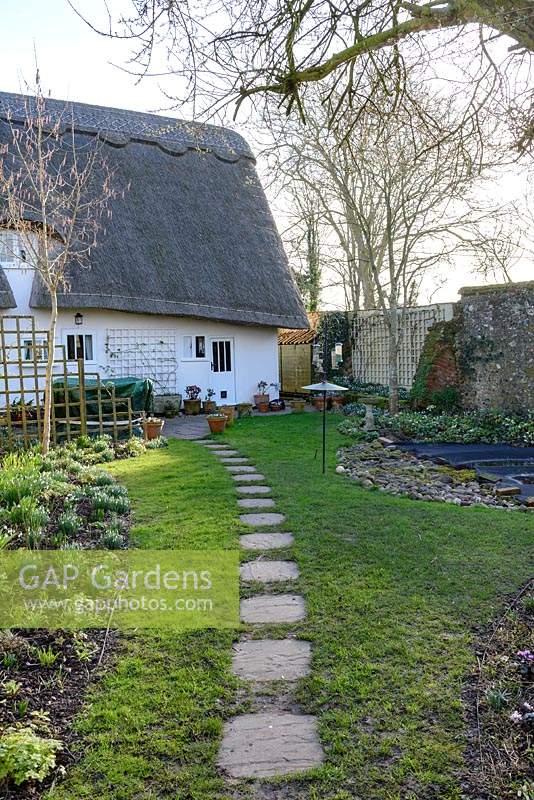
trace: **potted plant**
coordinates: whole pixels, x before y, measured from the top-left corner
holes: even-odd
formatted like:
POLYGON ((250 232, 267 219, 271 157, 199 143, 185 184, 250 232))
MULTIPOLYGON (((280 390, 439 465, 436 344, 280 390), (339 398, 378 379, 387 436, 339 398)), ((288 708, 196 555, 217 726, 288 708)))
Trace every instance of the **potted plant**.
POLYGON ((163 411, 165 418, 173 418, 177 416, 179 412, 179 408, 177 407, 176 403, 171 401, 167 401, 164 405, 163 411))
POLYGON ((161 435, 162 430, 164 426, 164 420, 157 417, 153 417, 149 416, 144 419, 143 424, 143 428, 144 432, 145 440, 153 440, 159 438, 161 435))
POLYGON ((220 411, 225 417, 227 421, 227 426, 229 427, 234 424, 235 414, 235 410, 236 412, 235 406, 229 405, 224 405, 220 407, 220 411))
POLYGON ((227 422, 227 418, 225 414, 221 413, 216 413, 207 415, 207 419, 210 429, 211 433, 222 433, 226 426, 227 422))
POLYGON ((196 385, 190 385, 185 388, 187 397, 184 401, 184 410, 186 415, 196 415, 200 414, 201 406, 201 400, 199 399, 201 392, 201 388, 196 385))
POLYGON ((212 400, 216 393, 214 389, 208 388, 206 391, 206 398, 203 402, 203 412, 206 414, 215 414, 217 410, 217 406, 216 402, 212 400))
POLYGON ((312 399, 312 403, 315 408, 321 411, 323 410, 325 402, 325 400, 322 394, 318 395, 315 395, 312 399))
POLYGON ((280 399, 276 399, 269 402, 269 410, 275 412, 281 411, 285 410, 285 404, 284 400, 280 399))
POLYGON ((269 394, 265 392, 269 384, 265 381, 259 381, 257 385, 257 392, 254 396, 254 405, 259 409, 260 402, 268 405, 269 401, 269 394))

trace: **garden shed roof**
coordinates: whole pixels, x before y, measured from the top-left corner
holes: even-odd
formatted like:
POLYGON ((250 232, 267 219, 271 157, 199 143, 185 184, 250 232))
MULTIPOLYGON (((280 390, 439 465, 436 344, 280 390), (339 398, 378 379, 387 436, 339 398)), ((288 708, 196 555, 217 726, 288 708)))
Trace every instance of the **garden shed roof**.
MULTIPOLYGON (((307 320, 269 207, 255 169, 255 159, 246 141, 234 131, 215 126, 193 123, 159 115, 46 99, 49 116, 60 115, 66 131, 72 127, 80 144, 98 137, 103 143, 104 156, 122 187, 130 185, 123 198, 111 200, 111 217, 97 246, 91 251, 91 270, 72 270, 69 292, 62 293, 58 301, 61 308, 97 308, 163 315, 196 317, 278 327, 307 328, 307 320)), ((10 143, 11 131, 6 119, 23 122, 29 97, 0 92, 0 145, 10 143)), ((37 278, 32 289, 31 307, 49 307, 48 294, 37 278)), ((0 277, 0 299, 5 289, 0 277)))

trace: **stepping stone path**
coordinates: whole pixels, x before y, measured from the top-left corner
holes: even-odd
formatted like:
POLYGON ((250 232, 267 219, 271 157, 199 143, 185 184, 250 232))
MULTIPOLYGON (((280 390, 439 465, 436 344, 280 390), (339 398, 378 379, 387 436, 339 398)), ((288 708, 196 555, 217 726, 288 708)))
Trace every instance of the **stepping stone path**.
POLYGON ((254 550, 267 550, 278 549, 288 547, 294 543, 294 539, 292 533, 280 533, 265 533, 245 534, 240 537, 240 544, 243 549, 254 550))
MULTIPOLYGON (((310 671, 311 643, 292 638, 290 626, 306 618, 305 600, 300 594, 276 593, 276 583, 299 580, 299 569, 293 561, 271 559, 267 556, 242 563, 240 571, 241 581, 263 583, 263 592, 241 600, 241 622, 255 627, 256 636, 260 625, 287 625, 287 637, 280 639, 246 639, 234 645, 232 668, 235 675, 249 683, 253 696, 258 695, 262 711, 239 715, 225 723, 218 761, 220 769, 231 779, 266 778, 304 772, 322 763, 324 755, 318 736, 316 717, 295 713, 295 702, 291 698, 290 683, 305 677, 310 671), (271 697, 272 711, 265 699, 265 684, 274 681, 286 681, 289 690, 281 690, 282 698, 271 697)), ((225 445, 200 439, 199 443, 215 454, 236 483, 236 494, 253 496, 237 498, 238 509, 258 509, 257 513, 243 513, 238 516, 242 523, 257 530, 240 536, 240 544, 243 550, 265 552, 290 547, 294 541, 293 533, 271 530, 285 521, 285 514, 260 510, 277 507, 274 499, 254 496, 272 493, 271 487, 265 484, 265 476, 257 472, 249 460, 225 445)))
POLYGON ((245 581, 257 581, 265 583, 279 581, 294 580, 299 577, 299 573, 297 565, 293 562, 266 560, 256 560, 247 562, 242 564, 240 572, 241 578, 245 581))
POLYGON ((265 498, 250 498, 246 499, 238 499, 238 506, 242 508, 262 508, 275 507, 275 501, 271 499, 265 498))
POLYGON ((285 515, 278 513, 259 513, 257 514, 243 514, 239 516, 240 521, 250 526, 255 527, 271 526, 280 524, 285 521, 285 515))
POLYGON ((262 485, 256 485, 246 486, 247 485, 235 487, 238 494, 245 495, 270 494, 272 490, 271 491, 271 487, 262 485))
POLYGON ((290 639, 274 640, 267 639, 239 642, 233 648, 234 653, 232 662, 233 672, 239 677, 245 680, 263 682, 283 679, 289 681, 297 680, 309 674, 310 668, 311 647, 308 642, 290 639))
POLYGON ((245 475, 234 475, 233 477, 234 481, 239 482, 254 482, 256 481, 261 482, 265 480, 265 476, 261 474, 257 473, 245 475))

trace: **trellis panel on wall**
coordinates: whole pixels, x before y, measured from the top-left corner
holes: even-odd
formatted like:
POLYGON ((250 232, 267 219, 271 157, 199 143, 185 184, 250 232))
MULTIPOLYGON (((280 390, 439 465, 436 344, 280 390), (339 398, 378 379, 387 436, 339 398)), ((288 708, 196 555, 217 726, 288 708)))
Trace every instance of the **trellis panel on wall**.
POLYGON ((176 390, 177 374, 176 341, 175 332, 163 329, 136 329, 120 328, 118 329, 107 329, 106 345, 108 373, 116 377, 135 377, 143 379, 150 379, 154 381, 156 394, 174 393, 176 390))
MULTIPOLYGON (((354 343, 352 363, 354 376, 362 381, 383 384, 387 384, 389 371, 388 360, 388 338, 387 325, 382 311, 361 311, 355 314, 353 325, 353 339, 354 343)), ((411 387, 428 329, 438 321, 451 319, 453 314, 453 303, 407 308, 401 314, 401 337, 398 358, 398 369, 399 385, 406 388, 411 387)))

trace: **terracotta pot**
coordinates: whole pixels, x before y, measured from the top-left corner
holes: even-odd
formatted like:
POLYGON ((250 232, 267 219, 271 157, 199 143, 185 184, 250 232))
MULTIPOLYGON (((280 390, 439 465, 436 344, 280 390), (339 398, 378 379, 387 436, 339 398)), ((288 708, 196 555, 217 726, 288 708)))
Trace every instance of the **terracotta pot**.
POLYGON ((234 424, 235 415, 236 411, 235 407, 230 405, 225 405, 220 407, 220 412, 225 415, 226 419, 226 423, 228 427, 234 424))
POLYGON ((303 400, 295 400, 291 402, 291 406, 293 410, 293 413, 303 413, 305 408, 306 402, 303 400))
POLYGON ((267 400, 266 402, 262 401, 257 404, 258 411, 261 413, 268 413, 270 410, 269 403, 267 400))
POLYGON ((313 406, 317 409, 322 411, 324 407, 325 399, 321 396, 315 396, 317 397, 313 397, 312 402, 313 406))
POLYGON ((343 398, 340 394, 336 396, 332 396, 331 399, 331 405, 332 409, 338 408, 342 407, 343 403, 343 398))
POLYGON ((262 403, 269 403, 269 394, 255 394, 254 397, 254 404, 259 410, 259 404, 262 403))
POLYGON ((210 429, 211 433, 223 433, 227 423, 227 417, 212 417, 208 416, 207 419, 210 429))
POLYGON ((164 426, 164 419, 159 419, 153 422, 145 421, 143 424, 144 434, 146 440, 153 440, 159 438, 160 435, 164 426))
POLYGON ((201 406, 201 399, 184 399, 184 410, 186 415, 196 415, 200 414, 201 406))
POLYGON ((206 414, 214 414, 217 410, 217 405, 215 401, 209 400, 210 401, 206 400, 203 403, 203 412, 206 414))

